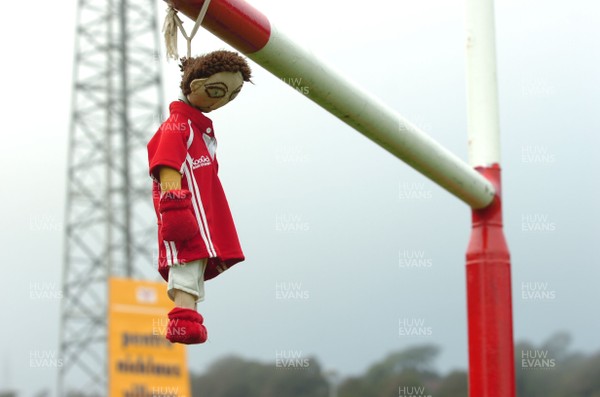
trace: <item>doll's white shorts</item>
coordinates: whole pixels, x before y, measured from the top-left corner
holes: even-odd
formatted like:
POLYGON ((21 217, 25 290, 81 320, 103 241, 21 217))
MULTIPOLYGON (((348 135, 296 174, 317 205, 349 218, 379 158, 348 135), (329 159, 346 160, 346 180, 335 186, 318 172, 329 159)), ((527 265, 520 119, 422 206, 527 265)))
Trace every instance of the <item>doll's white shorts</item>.
POLYGON ((202 259, 200 260, 194 261, 181 265, 174 265, 170 266, 168 280, 168 285, 167 290, 169 298, 174 301, 174 291, 175 289, 183 291, 195 296, 196 296, 196 302, 204 301, 204 272, 206 268, 207 259, 202 259))

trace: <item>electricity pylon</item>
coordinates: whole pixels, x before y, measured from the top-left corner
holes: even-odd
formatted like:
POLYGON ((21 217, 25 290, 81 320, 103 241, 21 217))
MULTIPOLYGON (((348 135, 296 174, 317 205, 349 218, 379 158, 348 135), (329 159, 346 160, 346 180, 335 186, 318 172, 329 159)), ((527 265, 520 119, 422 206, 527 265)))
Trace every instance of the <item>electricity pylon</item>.
POLYGON ((61 309, 59 355, 62 361, 58 377, 58 396, 107 396, 107 293, 108 279, 113 276, 143 279, 155 276, 155 217, 151 199, 151 185, 147 172, 146 145, 161 119, 163 97, 159 31, 155 0, 78 0, 74 61, 65 222, 65 240, 62 284, 63 294, 61 309))

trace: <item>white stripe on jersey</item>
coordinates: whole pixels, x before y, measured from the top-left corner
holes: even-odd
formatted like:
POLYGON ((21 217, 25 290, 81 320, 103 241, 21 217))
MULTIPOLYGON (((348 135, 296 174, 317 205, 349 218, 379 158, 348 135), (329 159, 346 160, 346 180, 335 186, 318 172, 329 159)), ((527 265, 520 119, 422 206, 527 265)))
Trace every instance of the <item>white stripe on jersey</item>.
POLYGON ((194 138, 194 132, 192 127, 192 123, 191 119, 188 119, 188 123, 190 131, 190 134, 187 143, 187 148, 189 151, 189 147, 190 148, 194 138))
POLYGON ((192 157, 188 153, 187 158, 187 163, 184 169, 184 174, 188 182, 188 187, 192 195, 192 201, 197 220, 198 222, 201 235, 207 249, 210 257, 216 257, 216 251, 213 244, 203 204, 201 198, 198 185, 193 175, 192 167, 193 161, 192 157))
POLYGON ((172 241, 163 240, 166 250, 166 258, 168 266, 179 264, 179 261, 177 257, 178 252, 177 251, 175 243, 172 241))
POLYGON ((170 245, 173 258, 173 264, 175 265, 179 265, 180 263, 179 259, 178 258, 178 251, 176 247, 176 243, 173 241, 169 241, 169 245, 170 245))
POLYGON ((226 264, 222 263, 216 266, 216 267, 219 273, 221 273, 227 270, 228 268, 228 266, 226 264))
MULTIPOLYGON (((188 123, 190 132, 187 142, 187 147, 188 151, 191 146, 194 139, 194 131, 192 127, 192 123, 191 119, 188 119, 188 123)), ((180 174, 182 174, 184 173, 184 169, 186 162, 186 160, 184 160, 179 170, 180 174)))

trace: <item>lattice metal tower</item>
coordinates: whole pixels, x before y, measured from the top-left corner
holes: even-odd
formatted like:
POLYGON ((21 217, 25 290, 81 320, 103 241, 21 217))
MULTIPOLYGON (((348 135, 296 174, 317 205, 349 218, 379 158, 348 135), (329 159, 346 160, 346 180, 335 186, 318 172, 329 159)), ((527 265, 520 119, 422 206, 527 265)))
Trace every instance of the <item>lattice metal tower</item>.
POLYGON ((110 276, 141 278, 155 278, 155 217, 151 199, 151 185, 147 172, 146 144, 160 122, 163 103, 159 31, 155 0, 79 0, 78 5, 69 150, 61 320, 59 355, 63 363, 58 376, 58 396, 107 396, 107 281, 110 276))

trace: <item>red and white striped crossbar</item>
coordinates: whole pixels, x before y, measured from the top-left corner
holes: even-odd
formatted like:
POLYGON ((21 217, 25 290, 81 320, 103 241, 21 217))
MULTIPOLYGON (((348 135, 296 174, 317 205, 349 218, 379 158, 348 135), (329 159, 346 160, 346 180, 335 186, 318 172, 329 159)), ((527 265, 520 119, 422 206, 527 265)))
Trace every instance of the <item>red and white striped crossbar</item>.
MULTIPOLYGON (((460 159, 383 103, 353 84, 328 65, 285 35, 270 22, 266 16, 243 0, 211 0, 207 13, 202 22, 202 26, 290 85, 299 78, 307 89, 306 96, 331 113, 474 208, 485 208, 492 202, 495 192, 493 184, 460 159)), ((195 20, 205 0, 170 0, 175 9, 195 20)))

